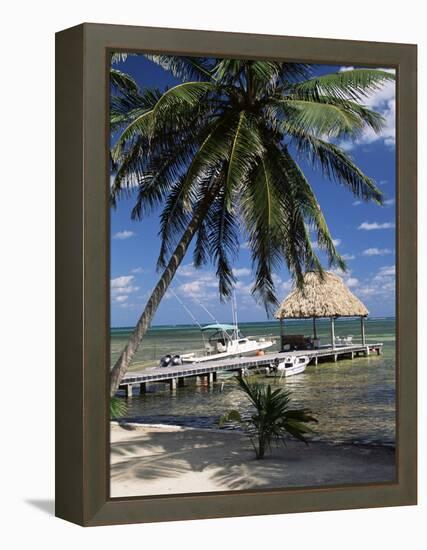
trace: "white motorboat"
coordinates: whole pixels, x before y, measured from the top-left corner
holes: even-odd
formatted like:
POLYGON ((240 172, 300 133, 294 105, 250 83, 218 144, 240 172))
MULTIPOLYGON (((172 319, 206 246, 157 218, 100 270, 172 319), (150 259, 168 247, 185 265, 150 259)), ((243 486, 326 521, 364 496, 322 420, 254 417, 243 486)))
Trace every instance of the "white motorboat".
POLYGON ((199 355, 195 352, 183 354, 180 357, 183 363, 194 363, 217 360, 229 357, 253 354, 272 346, 275 341, 264 338, 258 338, 247 337, 242 334, 237 325, 217 324, 213 324, 202 327, 201 330, 205 346, 204 353, 199 355))
POLYGON ((310 360, 309 356, 300 356, 288 355, 274 367, 277 373, 280 374, 280 377, 285 377, 295 375, 304 372, 310 360))
MULTIPOLYGON (((237 307, 235 297, 233 295, 232 310, 233 324, 223 324, 216 322, 202 327, 174 292, 173 294, 196 322, 200 328, 204 345, 204 349, 199 352, 193 352, 177 355, 166 355, 160 359, 160 366, 164 367, 184 364, 185 363, 199 363, 209 361, 214 361, 237 356, 252 355, 274 345, 275 341, 271 338, 265 338, 247 337, 242 334, 238 326, 237 315, 237 307)), ((200 305, 213 317, 201 303, 200 305)))

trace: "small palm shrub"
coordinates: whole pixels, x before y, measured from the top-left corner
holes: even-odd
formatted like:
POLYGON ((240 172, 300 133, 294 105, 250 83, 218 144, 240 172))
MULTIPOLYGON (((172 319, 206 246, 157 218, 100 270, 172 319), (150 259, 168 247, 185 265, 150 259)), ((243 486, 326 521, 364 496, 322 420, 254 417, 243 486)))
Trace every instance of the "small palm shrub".
POLYGON ((281 442, 285 443, 286 437, 291 436, 303 442, 308 444, 305 434, 313 430, 306 424, 317 423, 317 419, 313 417, 309 409, 293 409, 290 405, 292 393, 281 388, 273 389, 270 384, 266 385, 250 381, 238 375, 237 379, 240 390, 245 393, 255 410, 250 416, 244 417, 236 410, 231 410, 220 418, 220 427, 226 422, 235 422, 241 425, 251 442, 258 460, 264 458, 265 452, 270 449, 273 442, 277 444, 281 442))
POLYGON ((113 419, 118 418, 124 416, 127 412, 128 408, 126 402, 122 399, 118 397, 112 397, 110 400, 110 419, 113 419))

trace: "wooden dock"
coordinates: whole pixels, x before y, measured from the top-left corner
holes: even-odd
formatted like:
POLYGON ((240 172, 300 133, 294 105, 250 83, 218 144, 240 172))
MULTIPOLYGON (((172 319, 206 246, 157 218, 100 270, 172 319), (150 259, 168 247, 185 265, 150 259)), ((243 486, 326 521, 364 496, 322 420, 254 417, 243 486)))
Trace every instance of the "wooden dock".
POLYGON ((127 397, 132 397, 134 387, 139 387, 141 394, 146 391, 148 383, 168 383, 171 391, 185 384, 185 379, 196 377, 199 382, 210 384, 216 380, 218 372, 231 372, 235 371, 242 373, 244 369, 254 369, 269 366, 282 360, 286 356, 310 356, 310 363, 317 365, 319 361, 337 361, 341 358, 348 358, 352 359, 359 356, 367 356, 372 353, 381 354, 383 345, 381 342, 376 344, 337 346, 333 348, 329 346, 320 349, 285 352, 267 353, 261 356, 235 357, 228 359, 198 363, 189 363, 177 366, 148 368, 142 372, 132 372, 125 376, 120 385, 120 389, 125 389, 127 397))

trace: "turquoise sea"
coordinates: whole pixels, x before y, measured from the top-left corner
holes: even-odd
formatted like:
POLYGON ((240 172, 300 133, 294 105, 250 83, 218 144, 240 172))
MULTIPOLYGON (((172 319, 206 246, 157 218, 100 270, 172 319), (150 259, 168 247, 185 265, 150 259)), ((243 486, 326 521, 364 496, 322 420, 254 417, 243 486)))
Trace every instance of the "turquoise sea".
MULTIPOLYGON (((319 421, 312 439, 337 443, 341 442, 386 445, 394 446, 395 442, 395 318, 373 318, 366 321, 367 341, 371 343, 384 342, 384 354, 348 360, 341 360, 336 363, 321 363, 317 366, 309 366, 304 373, 282 380, 260 377, 261 381, 280 385, 292 391, 295 405, 310 408, 319 421)), ((151 385, 148 392, 141 396, 135 395, 129 402, 129 409, 127 418, 137 422, 171 424, 205 428, 217 428, 219 417, 231 408, 247 410, 247 403, 244 397, 236 388, 235 382, 230 374, 223 374, 212 387, 199 386, 189 381, 186 386, 171 393, 165 384, 151 385)), ((131 369, 138 370, 158 364, 159 358, 167 353, 180 353, 202 348, 200 332, 196 326, 190 325, 169 326, 152 327, 144 338, 131 369)), ((245 335, 271 336, 279 337, 279 322, 274 322, 240 323, 241 330, 245 335)), ((131 328, 112 328, 111 333, 111 359, 112 365, 126 342, 131 328)), ((360 321, 340 319, 336 322, 336 336, 352 335, 354 342, 360 341, 360 321)), ((312 321, 286 321, 286 333, 310 335, 312 331, 312 321)), ((317 321, 317 331, 322 343, 329 342, 329 321, 317 321)))

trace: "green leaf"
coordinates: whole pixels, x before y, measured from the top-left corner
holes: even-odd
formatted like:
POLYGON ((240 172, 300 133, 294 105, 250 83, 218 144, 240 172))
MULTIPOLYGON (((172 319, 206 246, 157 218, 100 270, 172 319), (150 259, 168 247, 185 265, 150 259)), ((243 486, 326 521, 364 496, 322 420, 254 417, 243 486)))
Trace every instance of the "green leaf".
POLYGON ((343 99, 349 99, 360 100, 367 97, 373 92, 377 91, 386 82, 395 80, 395 75, 385 71, 373 69, 353 69, 316 77, 297 84, 293 88, 294 91, 304 94, 308 97, 315 99, 323 95, 328 95, 343 99))
POLYGON ((128 75, 116 69, 110 69, 110 80, 113 87, 120 92, 128 94, 131 93, 138 93, 138 86, 134 79, 128 75))

